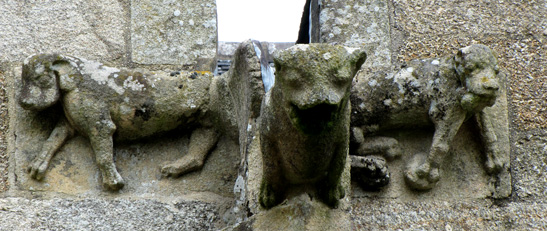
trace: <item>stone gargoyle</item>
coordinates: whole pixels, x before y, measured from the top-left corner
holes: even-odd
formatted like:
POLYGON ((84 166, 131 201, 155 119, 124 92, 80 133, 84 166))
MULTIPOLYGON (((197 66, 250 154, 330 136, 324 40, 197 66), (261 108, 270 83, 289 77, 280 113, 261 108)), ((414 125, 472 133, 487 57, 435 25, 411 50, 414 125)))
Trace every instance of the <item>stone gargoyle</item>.
POLYGON ((111 190, 120 190, 124 185, 124 180, 117 171, 113 158, 113 141, 134 140, 154 135, 182 126, 196 127, 190 136, 188 153, 180 159, 164 166, 161 170, 164 175, 175 176, 201 168, 207 155, 215 146, 219 135, 212 116, 210 91, 216 90, 212 75, 189 72, 176 76, 170 76, 167 72, 144 73, 107 67, 99 63, 69 56, 54 54, 42 54, 29 57, 23 62, 22 85, 19 97, 19 103, 24 109, 39 111, 60 104, 59 120, 49 137, 29 165, 28 170, 32 178, 40 180, 44 177, 50 161, 59 148, 72 136, 77 133, 89 139, 95 158, 100 170, 104 187, 111 190))
POLYGON ((350 92, 352 79, 366 59, 366 54, 362 50, 324 44, 310 44, 308 45, 297 45, 277 53, 274 59, 276 73, 274 85, 264 98, 261 111, 260 140, 263 162, 263 178, 260 186, 259 201, 264 208, 271 208, 284 200, 287 188, 291 185, 310 185, 316 188, 320 199, 331 207, 335 207, 346 194, 341 184, 341 177, 349 150, 350 92))
POLYGON ((410 187, 419 190, 431 189, 440 178, 439 167, 451 147, 451 143, 463 122, 472 117, 477 119, 485 148, 485 167, 488 173, 500 172, 505 163, 496 156, 496 151, 490 145, 497 138, 492 130, 480 125, 483 119, 479 113, 486 107, 492 106, 496 100, 500 86, 500 80, 498 62, 496 57, 488 47, 483 45, 472 45, 461 49, 456 55, 439 59, 438 58, 414 60, 401 70, 394 74, 389 74, 384 72, 372 73, 366 73, 361 77, 357 77, 351 94, 352 112, 352 144, 356 147, 352 154, 362 156, 373 153, 383 152, 387 157, 393 157, 398 155, 402 152, 396 140, 389 137, 374 136, 376 132, 402 128, 412 128, 424 126, 434 126, 435 130, 431 147, 427 156, 414 155, 413 159, 408 162, 405 172, 405 180, 410 187))

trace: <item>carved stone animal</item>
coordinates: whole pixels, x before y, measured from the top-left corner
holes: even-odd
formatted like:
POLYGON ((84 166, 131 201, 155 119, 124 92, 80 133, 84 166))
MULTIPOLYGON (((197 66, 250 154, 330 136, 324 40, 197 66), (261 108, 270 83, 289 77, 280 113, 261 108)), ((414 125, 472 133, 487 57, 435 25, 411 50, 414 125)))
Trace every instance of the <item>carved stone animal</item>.
MULTIPOLYGON (((410 161, 405 172, 405 180, 413 189, 424 190, 432 188, 439 179, 439 165, 449 150, 453 139, 463 122, 495 103, 500 86, 498 61, 492 51, 484 45, 472 45, 462 49, 454 56, 438 59, 413 60, 404 68, 395 74, 390 74, 383 72, 366 74, 357 77, 351 94, 352 110, 352 140, 357 141, 355 155, 365 155, 376 152, 383 151, 390 157, 398 155, 401 151, 395 139, 386 137, 372 137, 375 132, 401 128, 411 128, 423 126, 434 126, 435 130, 432 144, 427 157, 414 159, 410 161)), ((486 168, 488 172, 500 171, 503 166, 494 153, 486 146, 486 168)), ((485 145, 489 145, 496 135, 487 129, 482 129, 481 133, 485 145)))
POLYGON ((42 54, 27 58, 24 62, 19 103, 24 109, 39 111, 60 104, 62 108, 60 119, 39 153, 35 157, 27 169, 32 177, 39 180, 43 178, 51 159, 64 142, 77 132, 89 139, 92 148, 103 179, 103 184, 107 189, 118 190, 124 186, 124 182, 117 170, 113 158, 113 140, 134 140, 171 130, 182 125, 198 124, 190 136, 189 153, 174 163, 164 166, 162 170, 164 175, 178 175, 201 168, 206 155, 216 144, 218 137, 217 130, 213 128, 209 112, 209 90, 212 80, 212 75, 199 75, 195 73, 189 73, 185 76, 170 76, 164 73, 141 73, 107 67, 99 63, 57 54, 42 54))
POLYGON ((293 184, 305 184, 315 186, 318 190, 319 197, 329 206, 336 206, 340 198, 344 197, 345 193, 341 185, 341 177, 348 153, 350 108, 349 98, 352 79, 366 58, 366 54, 360 50, 353 50, 339 46, 323 44, 311 44, 307 45, 297 45, 278 53, 274 59, 276 71, 275 84, 267 94, 261 108, 260 140, 263 162, 263 176, 260 188, 259 201, 263 207, 270 208, 280 203, 285 197, 286 188, 293 184))

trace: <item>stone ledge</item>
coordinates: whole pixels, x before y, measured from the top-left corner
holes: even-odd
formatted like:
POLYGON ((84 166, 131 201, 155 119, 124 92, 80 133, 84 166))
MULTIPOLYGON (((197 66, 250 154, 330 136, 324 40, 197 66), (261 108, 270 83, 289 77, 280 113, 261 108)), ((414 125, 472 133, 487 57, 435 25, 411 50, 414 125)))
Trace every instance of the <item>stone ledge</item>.
POLYGON ((112 200, 87 198, 83 199, 31 199, 11 197, 9 198, 0 198, 0 230, 217 230, 220 222, 219 209, 216 205, 210 203, 195 201, 178 201, 171 203, 167 203, 154 200, 141 200, 119 199, 112 200))
POLYGON ((500 205, 488 200, 462 201, 439 201, 423 203, 424 202, 397 202, 365 198, 353 199, 352 203, 353 207, 352 215, 353 225, 355 230, 472 230, 541 230, 547 228, 547 203, 530 203, 512 202, 500 205))
MULTIPOLYGON (((146 199, 135 200, 129 199, 98 199, 94 198, 76 199, 30 199, 18 197, 0 198, 0 216, 1 230, 118 230, 122 229, 141 230, 209 230, 232 229, 224 226, 218 206, 205 202, 180 200, 171 202, 164 202, 146 199)), ((503 203, 487 200, 414 202, 396 202, 371 198, 352 198, 351 218, 354 230, 391 230, 402 229, 419 230, 423 229, 446 230, 538 230, 547 228, 547 203, 510 202, 503 203)), ((242 226, 232 226, 237 229, 242 226)))

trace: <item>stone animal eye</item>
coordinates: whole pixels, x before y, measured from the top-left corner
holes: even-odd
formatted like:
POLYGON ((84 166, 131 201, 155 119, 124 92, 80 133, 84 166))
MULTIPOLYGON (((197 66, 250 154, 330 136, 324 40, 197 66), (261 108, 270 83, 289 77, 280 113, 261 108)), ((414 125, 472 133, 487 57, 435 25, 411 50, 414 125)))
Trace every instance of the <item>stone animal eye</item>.
POLYGON ((284 76, 285 83, 290 86, 295 87, 299 87, 301 84, 302 86, 302 80, 303 76, 298 72, 294 70, 290 69, 285 69, 281 72, 279 72, 279 75, 284 76))
POLYGON ((347 72, 349 72, 347 69, 343 68, 335 71, 333 71, 330 73, 329 73, 331 81, 338 86, 345 86, 347 82, 348 84, 347 77, 351 75, 347 72))
POLYGON ((43 88, 50 87, 53 85, 54 81, 54 76, 50 76, 53 75, 47 72, 45 72, 41 75, 37 75, 36 80, 37 85, 43 88))

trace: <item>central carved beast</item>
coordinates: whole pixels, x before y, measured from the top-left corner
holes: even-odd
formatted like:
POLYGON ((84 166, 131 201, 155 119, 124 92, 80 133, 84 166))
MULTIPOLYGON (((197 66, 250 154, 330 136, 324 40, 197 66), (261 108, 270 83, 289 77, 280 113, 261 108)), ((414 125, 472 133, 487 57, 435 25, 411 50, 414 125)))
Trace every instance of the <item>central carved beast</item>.
POLYGON ((259 201, 263 207, 270 208, 280 203, 285 196, 286 189, 292 184, 311 184, 318 189, 319 196, 328 206, 336 206, 340 198, 344 197, 345 193, 341 185, 341 175, 343 171, 348 153, 350 108, 349 98, 352 79, 366 58, 366 54, 360 50, 353 50, 342 47, 323 44, 312 44, 308 45, 297 45, 278 53, 274 59, 276 70, 275 86, 266 94, 261 113, 262 120, 260 126, 261 134, 260 138, 263 160, 263 177, 260 189, 259 201))

